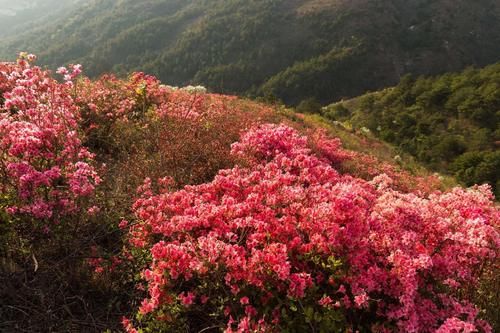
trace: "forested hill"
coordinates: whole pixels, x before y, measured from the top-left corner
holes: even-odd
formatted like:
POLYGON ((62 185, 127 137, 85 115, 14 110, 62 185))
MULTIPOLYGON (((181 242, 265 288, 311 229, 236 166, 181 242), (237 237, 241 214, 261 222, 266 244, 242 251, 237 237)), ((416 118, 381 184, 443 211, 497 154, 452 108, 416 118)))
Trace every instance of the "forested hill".
POLYGON ((480 69, 467 69, 461 73, 449 74, 431 78, 406 76, 396 87, 365 95, 348 101, 336 103, 323 109, 323 114, 332 120, 341 122, 345 125, 370 130, 374 135, 400 147, 402 151, 414 155, 417 159, 435 170, 452 174, 465 184, 489 183, 496 190, 497 198, 500 193, 500 63, 480 69))
POLYGON ((42 64, 54 67, 64 63, 86 63, 86 72, 94 76, 110 71, 124 73, 134 70, 142 70, 156 75, 166 83, 179 85, 202 84, 216 92, 274 96, 290 104, 295 104, 309 97, 314 97, 322 103, 355 96, 367 91, 396 84, 404 73, 423 74, 427 75, 462 69, 469 65, 484 65, 498 61, 500 56, 500 2, 495 0, 206 0, 96 0, 83 2, 75 11, 65 11, 57 21, 52 19, 13 38, 0 40, 0 56, 13 58, 21 49, 37 53, 42 64))

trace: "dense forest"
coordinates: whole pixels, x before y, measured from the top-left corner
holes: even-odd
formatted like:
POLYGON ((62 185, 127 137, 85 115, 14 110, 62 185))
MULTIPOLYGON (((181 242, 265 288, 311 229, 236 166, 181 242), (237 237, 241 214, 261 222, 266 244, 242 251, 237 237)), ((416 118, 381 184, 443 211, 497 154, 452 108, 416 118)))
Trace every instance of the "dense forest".
POLYGON ((378 137, 399 147, 403 151, 412 155, 435 170, 451 173, 468 186, 478 183, 490 183, 500 195, 500 63, 480 69, 469 68, 460 73, 443 75, 436 77, 417 77, 405 76, 396 87, 365 95, 355 99, 330 105, 322 110, 323 114, 330 119, 342 122, 358 128, 365 127, 378 137))
POLYGON ((467 65, 485 65, 497 61, 500 53, 500 2, 493 0, 470 1, 388 0, 323 1, 317 0, 261 0, 257 1, 237 0, 163 0, 131 1, 94 0, 75 5, 57 20, 52 19, 8 38, 0 39, 0 55, 6 59, 26 50, 38 53, 41 63, 53 68, 66 63, 81 63, 86 65, 87 73, 93 77, 108 71, 124 74, 134 69, 157 75, 164 82, 175 85, 203 84, 213 91, 281 99, 288 104, 295 104, 312 97, 323 104, 396 84, 404 73, 429 75, 464 69, 467 65))

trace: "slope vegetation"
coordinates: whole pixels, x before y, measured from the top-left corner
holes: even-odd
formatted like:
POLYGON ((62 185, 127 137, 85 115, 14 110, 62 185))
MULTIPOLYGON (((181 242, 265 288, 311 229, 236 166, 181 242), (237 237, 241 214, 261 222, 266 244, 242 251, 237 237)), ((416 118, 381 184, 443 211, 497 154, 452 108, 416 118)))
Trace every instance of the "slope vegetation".
POLYGON ((390 143, 397 145, 401 150, 414 156, 421 162, 438 171, 451 173, 465 184, 488 183, 496 189, 498 195, 500 186, 500 63, 480 69, 470 68, 462 72, 435 77, 424 77, 414 78, 407 76, 396 87, 365 95, 355 99, 337 103, 323 109, 322 113, 331 120, 339 121, 358 128, 364 127, 368 129, 376 136, 390 143))
POLYGON ((148 332, 347 332, 451 332, 465 330, 491 333, 498 307, 498 277, 499 211, 488 186, 446 189, 437 177, 405 169, 405 159, 395 163, 387 146, 379 144, 380 158, 344 147, 334 131, 350 139, 350 145, 369 150, 378 141, 356 136, 322 122, 321 118, 296 115, 284 109, 226 95, 208 93, 201 87, 173 88, 144 73, 134 73, 124 80, 108 74, 95 81, 81 76, 81 65, 58 68, 61 78, 34 65, 35 56, 23 53, 16 63, 0 63, 0 300, 0 331, 53 332, 107 331, 148 332))

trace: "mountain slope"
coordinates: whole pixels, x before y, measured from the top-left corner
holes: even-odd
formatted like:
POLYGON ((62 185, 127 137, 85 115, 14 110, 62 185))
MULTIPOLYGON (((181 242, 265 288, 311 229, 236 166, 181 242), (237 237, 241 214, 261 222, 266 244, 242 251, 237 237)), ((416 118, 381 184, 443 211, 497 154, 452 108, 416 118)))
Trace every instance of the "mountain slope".
POLYGON ((493 0, 468 1, 390 0, 291 0, 149 0, 138 2, 130 0, 95 0, 83 3, 79 9, 68 13, 57 21, 48 23, 0 43, 0 56, 13 57, 18 51, 25 50, 37 53, 44 64, 54 67, 62 63, 77 62, 88 64, 87 72, 94 76, 109 71, 125 73, 131 70, 142 70, 159 76, 163 81, 177 85, 192 83, 202 84, 217 92, 275 96, 290 104, 295 104, 309 97, 314 97, 325 103, 395 84, 404 73, 433 74, 462 69, 469 65, 485 65, 500 60, 500 2, 493 0))

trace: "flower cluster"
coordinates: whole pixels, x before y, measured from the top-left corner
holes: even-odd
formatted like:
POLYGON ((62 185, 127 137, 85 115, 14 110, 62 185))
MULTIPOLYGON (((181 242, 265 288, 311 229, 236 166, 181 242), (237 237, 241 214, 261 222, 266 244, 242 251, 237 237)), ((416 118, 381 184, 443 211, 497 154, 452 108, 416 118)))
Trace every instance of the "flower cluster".
POLYGON ((133 73, 127 80, 123 80, 111 75, 105 75, 97 80, 91 80, 87 78, 82 79, 77 88, 77 93, 76 102, 82 109, 82 115, 86 122, 82 125, 89 131, 99 126, 107 126, 116 121, 127 121, 138 118, 142 114, 148 111, 149 107, 160 103, 166 96, 168 89, 160 84, 156 78, 142 73, 133 73))
POLYGON ((159 169, 174 171, 171 175, 182 183, 189 183, 209 180, 205 175, 212 177, 218 169, 228 166, 230 144, 237 140, 241 130, 247 128, 274 113, 272 109, 263 105, 229 96, 201 92, 200 89, 178 89, 160 84, 158 80, 143 73, 134 73, 124 80, 111 75, 106 75, 95 81, 84 78, 78 81, 75 99, 81 114, 81 127, 86 135, 85 144, 96 152, 108 154, 115 161, 119 151, 127 155, 129 162, 135 158, 129 154, 146 154, 141 157, 141 163, 151 161, 150 171, 147 176, 156 177, 159 169))
MULTIPOLYGON (((168 326, 179 319, 179 305, 189 319, 192 313, 207 315, 200 322, 226 322, 225 332, 279 332, 290 325, 310 329, 337 330, 341 327, 357 330, 416 332, 450 332, 456 329, 490 331, 489 326, 477 318, 478 309, 455 291, 476 281, 482 264, 497 257, 500 240, 498 226, 500 214, 493 202, 490 190, 486 186, 421 196, 415 193, 403 193, 391 188, 392 179, 383 173, 370 181, 339 173, 331 166, 348 157, 337 141, 323 142, 323 151, 316 154, 306 138, 285 125, 263 125, 249 131, 233 146, 232 153, 248 163, 220 172, 212 182, 171 192, 165 189, 154 195, 149 181, 141 189, 142 196, 133 206, 139 222, 130 227, 130 244, 138 250, 147 251, 153 260, 143 273, 149 295, 142 303, 140 313, 168 326)), ((126 320, 128 331, 134 331, 131 323, 126 320)))
POLYGON ((59 83, 51 77, 50 73, 32 64, 36 57, 22 53, 17 64, 0 63, 0 189, 9 198, 7 211, 12 214, 26 214, 39 219, 54 219, 77 210, 79 198, 91 195, 100 179, 93 165, 93 155, 82 145, 79 130, 79 114, 71 95, 72 81, 81 71, 80 66, 72 66, 71 70, 64 69, 68 79, 65 83, 59 83))

